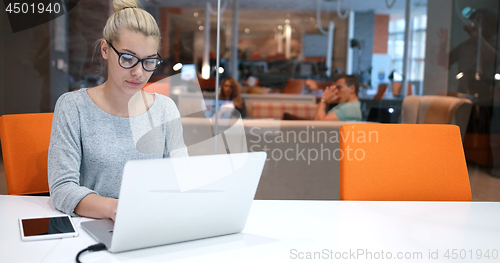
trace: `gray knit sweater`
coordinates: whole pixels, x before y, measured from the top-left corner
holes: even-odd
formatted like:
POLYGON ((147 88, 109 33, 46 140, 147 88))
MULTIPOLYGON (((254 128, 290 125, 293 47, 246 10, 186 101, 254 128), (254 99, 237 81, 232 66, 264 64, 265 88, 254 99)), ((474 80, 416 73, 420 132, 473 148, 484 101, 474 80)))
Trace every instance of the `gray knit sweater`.
POLYGON ((127 118, 110 115, 96 106, 89 96, 85 88, 78 91, 63 94, 57 101, 54 114, 51 135, 48 157, 48 179, 52 203, 58 209, 68 214, 74 215, 74 209, 81 199, 90 193, 94 193, 107 197, 118 198, 124 165, 129 160, 163 158, 187 156, 187 149, 183 140, 183 134, 179 111, 171 99, 163 95, 155 94, 155 100, 149 111, 137 117, 127 118), (156 128, 151 132, 152 126, 156 128))

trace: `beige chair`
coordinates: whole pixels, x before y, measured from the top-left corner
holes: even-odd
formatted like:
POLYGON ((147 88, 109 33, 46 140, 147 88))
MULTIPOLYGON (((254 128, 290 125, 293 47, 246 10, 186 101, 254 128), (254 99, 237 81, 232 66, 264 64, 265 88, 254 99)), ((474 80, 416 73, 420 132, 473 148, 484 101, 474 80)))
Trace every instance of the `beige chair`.
POLYGON ((416 96, 412 95, 407 97, 403 100, 401 118, 401 123, 412 124, 454 124, 459 126, 463 138, 465 134, 472 106, 472 102, 469 99, 446 96, 416 96))

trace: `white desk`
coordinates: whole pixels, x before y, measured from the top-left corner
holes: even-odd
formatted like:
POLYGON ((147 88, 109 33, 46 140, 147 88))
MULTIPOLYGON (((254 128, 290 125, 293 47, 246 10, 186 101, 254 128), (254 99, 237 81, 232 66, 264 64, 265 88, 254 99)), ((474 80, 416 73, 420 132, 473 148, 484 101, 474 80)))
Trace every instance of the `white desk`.
MULTIPOLYGON (((336 201, 254 201, 245 230, 239 234, 115 254, 104 251, 84 254, 81 258, 82 262, 258 262, 309 262, 314 261, 309 259, 299 260, 293 257, 308 256, 303 252, 319 252, 315 256, 330 257, 330 259, 317 259, 321 262, 366 262, 366 256, 360 256, 354 259, 349 252, 350 250, 357 256, 358 249, 372 253, 372 258, 383 255, 386 259, 389 251, 394 259, 401 252, 421 252, 421 259, 393 260, 393 262, 500 262, 500 241, 500 203, 428 202, 358 202, 336 201), (476 259, 476 254, 480 249, 484 255, 489 248, 490 259, 476 259), (461 252, 468 259, 452 260, 452 249, 457 249, 458 258, 461 252), (429 251, 434 252, 438 251, 439 260, 429 259, 429 251), (336 255, 351 258, 346 260, 335 260, 336 255), (451 259, 444 258, 447 248, 451 259)), ((73 262, 78 251, 96 242, 80 227, 80 222, 90 219, 84 218, 73 218, 80 233, 79 237, 56 240, 21 242, 18 221, 19 217, 40 216, 59 214, 54 208, 47 197, 0 196, 0 262, 73 262)), ((378 262, 387 262, 384 260, 372 260, 378 262)))

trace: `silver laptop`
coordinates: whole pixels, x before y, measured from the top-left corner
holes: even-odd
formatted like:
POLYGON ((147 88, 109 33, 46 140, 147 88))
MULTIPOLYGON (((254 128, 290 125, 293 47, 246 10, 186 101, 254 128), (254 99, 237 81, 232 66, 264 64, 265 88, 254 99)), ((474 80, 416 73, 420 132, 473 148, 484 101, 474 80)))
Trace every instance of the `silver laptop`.
POLYGON ((115 222, 108 219, 82 222, 81 226, 94 238, 105 245, 110 252, 119 252, 174 243, 223 235, 241 232, 244 227, 260 178, 267 155, 263 152, 226 154, 149 160, 137 160, 127 162, 124 169, 115 222))

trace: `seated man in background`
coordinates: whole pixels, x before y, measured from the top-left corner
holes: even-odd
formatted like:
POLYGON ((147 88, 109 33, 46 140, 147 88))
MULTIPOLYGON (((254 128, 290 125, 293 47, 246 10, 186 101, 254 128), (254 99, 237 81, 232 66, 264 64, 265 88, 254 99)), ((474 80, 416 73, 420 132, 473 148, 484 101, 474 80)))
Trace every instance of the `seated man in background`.
POLYGON ((361 105, 358 98, 359 82, 356 76, 350 75, 339 75, 334 85, 325 88, 324 92, 318 106, 315 117, 315 120, 329 120, 352 121, 358 121, 362 120, 361 105), (330 111, 326 112, 326 105, 332 103, 339 103, 334 107, 330 111))

